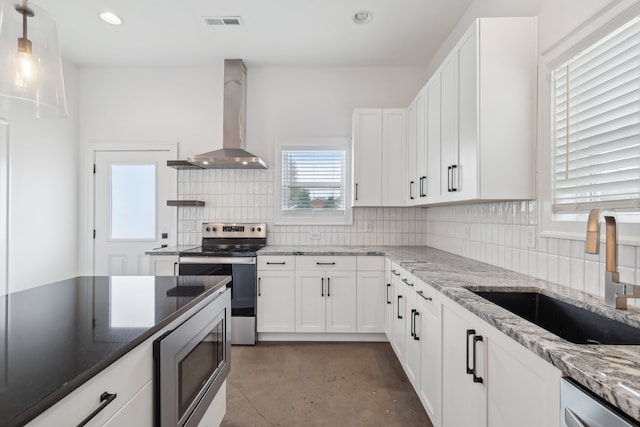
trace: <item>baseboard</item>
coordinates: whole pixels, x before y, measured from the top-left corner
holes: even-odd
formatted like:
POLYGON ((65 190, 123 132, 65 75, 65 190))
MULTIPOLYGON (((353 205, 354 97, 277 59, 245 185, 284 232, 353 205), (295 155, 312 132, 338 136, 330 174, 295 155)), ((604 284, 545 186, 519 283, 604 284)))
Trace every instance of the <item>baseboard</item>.
POLYGON ((268 333, 258 333, 258 341, 307 341, 330 342, 387 342, 387 336, 383 333, 268 333))

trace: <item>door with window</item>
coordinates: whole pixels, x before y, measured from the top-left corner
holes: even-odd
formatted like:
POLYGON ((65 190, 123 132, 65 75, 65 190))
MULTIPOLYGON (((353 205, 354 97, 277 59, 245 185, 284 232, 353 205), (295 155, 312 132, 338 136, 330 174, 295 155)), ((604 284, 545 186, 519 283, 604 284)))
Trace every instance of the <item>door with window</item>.
POLYGON ((172 145, 165 149, 151 150, 94 150, 94 275, 149 275, 149 260, 145 252, 165 244, 172 245, 176 243, 177 215, 176 207, 167 207, 166 200, 175 199, 177 191, 176 170, 166 166, 166 161, 177 157, 177 149, 172 145))

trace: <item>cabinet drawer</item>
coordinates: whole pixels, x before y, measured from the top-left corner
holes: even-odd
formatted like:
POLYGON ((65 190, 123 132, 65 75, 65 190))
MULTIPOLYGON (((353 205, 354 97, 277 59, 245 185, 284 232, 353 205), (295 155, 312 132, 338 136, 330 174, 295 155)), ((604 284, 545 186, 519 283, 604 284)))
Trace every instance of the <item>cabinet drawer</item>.
MULTIPOLYGON (((96 409, 100 406, 100 395, 105 392, 117 394, 116 398, 94 417, 87 426, 93 426, 102 425, 113 416, 141 389, 152 380, 153 372, 153 364, 152 343, 149 339, 125 355, 50 408, 28 424, 29 427, 73 425, 77 425, 96 409)), ((149 411, 154 410, 150 406, 149 411)))
POLYGON ((381 256, 357 256, 357 269, 360 271, 384 271, 385 265, 385 257, 381 256))
POLYGON ((257 256, 257 270, 295 270, 295 258, 297 257, 293 256, 257 256))
POLYGON ((417 300, 424 303, 424 306, 432 313, 437 317, 441 316, 440 315, 440 306, 438 297, 438 293, 435 288, 428 285, 421 280, 418 279, 416 282, 415 288, 417 300))
POLYGON ((356 270, 356 256, 296 256, 296 269, 301 271, 306 270, 356 270))

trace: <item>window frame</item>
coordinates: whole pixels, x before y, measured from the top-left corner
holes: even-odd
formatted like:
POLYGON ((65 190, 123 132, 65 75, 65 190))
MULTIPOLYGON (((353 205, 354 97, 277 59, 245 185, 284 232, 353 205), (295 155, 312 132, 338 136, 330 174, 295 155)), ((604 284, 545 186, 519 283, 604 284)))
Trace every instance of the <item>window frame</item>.
MULTIPOLYGON (((576 240, 585 240, 587 213, 553 212, 554 192, 553 168, 555 143, 552 137, 553 92, 552 71, 559 66, 606 35, 630 20, 630 17, 640 15, 640 5, 632 0, 622 0, 608 5, 548 49, 540 53, 539 62, 539 112, 539 133, 537 153, 537 178, 540 236, 545 237, 576 240)), ((622 211, 614 213, 618 223, 618 241, 622 244, 640 245, 640 210, 634 212, 622 211)), ((604 226, 600 230, 604 234, 604 226)))
POLYGON ((352 172, 352 147, 351 138, 337 137, 335 138, 304 138, 283 140, 277 143, 275 149, 275 173, 274 224, 279 225, 351 225, 353 221, 352 209, 353 205, 351 188, 353 179, 352 172), (345 151, 345 169, 344 196, 345 202, 344 213, 324 213, 316 211, 292 211, 285 214, 282 209, 282 151, 311 151, 315 150, 330 151, 345 151))

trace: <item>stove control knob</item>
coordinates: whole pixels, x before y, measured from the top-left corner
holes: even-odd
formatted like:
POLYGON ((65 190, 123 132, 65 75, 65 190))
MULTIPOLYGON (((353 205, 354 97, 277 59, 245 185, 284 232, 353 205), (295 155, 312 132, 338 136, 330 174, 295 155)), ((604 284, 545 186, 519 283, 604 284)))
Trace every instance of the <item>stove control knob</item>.
POLYGON ((211 227, 206 227, 206 231, 208 232, 211 231, 210 228, 211 227))
POLYGON ((212 231, 215 232, 217 231, 217 227, 213 227, 212 231))
POLYGON ((253 227, 251 227, 251 232, 254 232, 255 230, 255 228, 253 227))
POLYGON ((259 232, 261 232, 261 227, 258 227, 257 230, 259 232))

